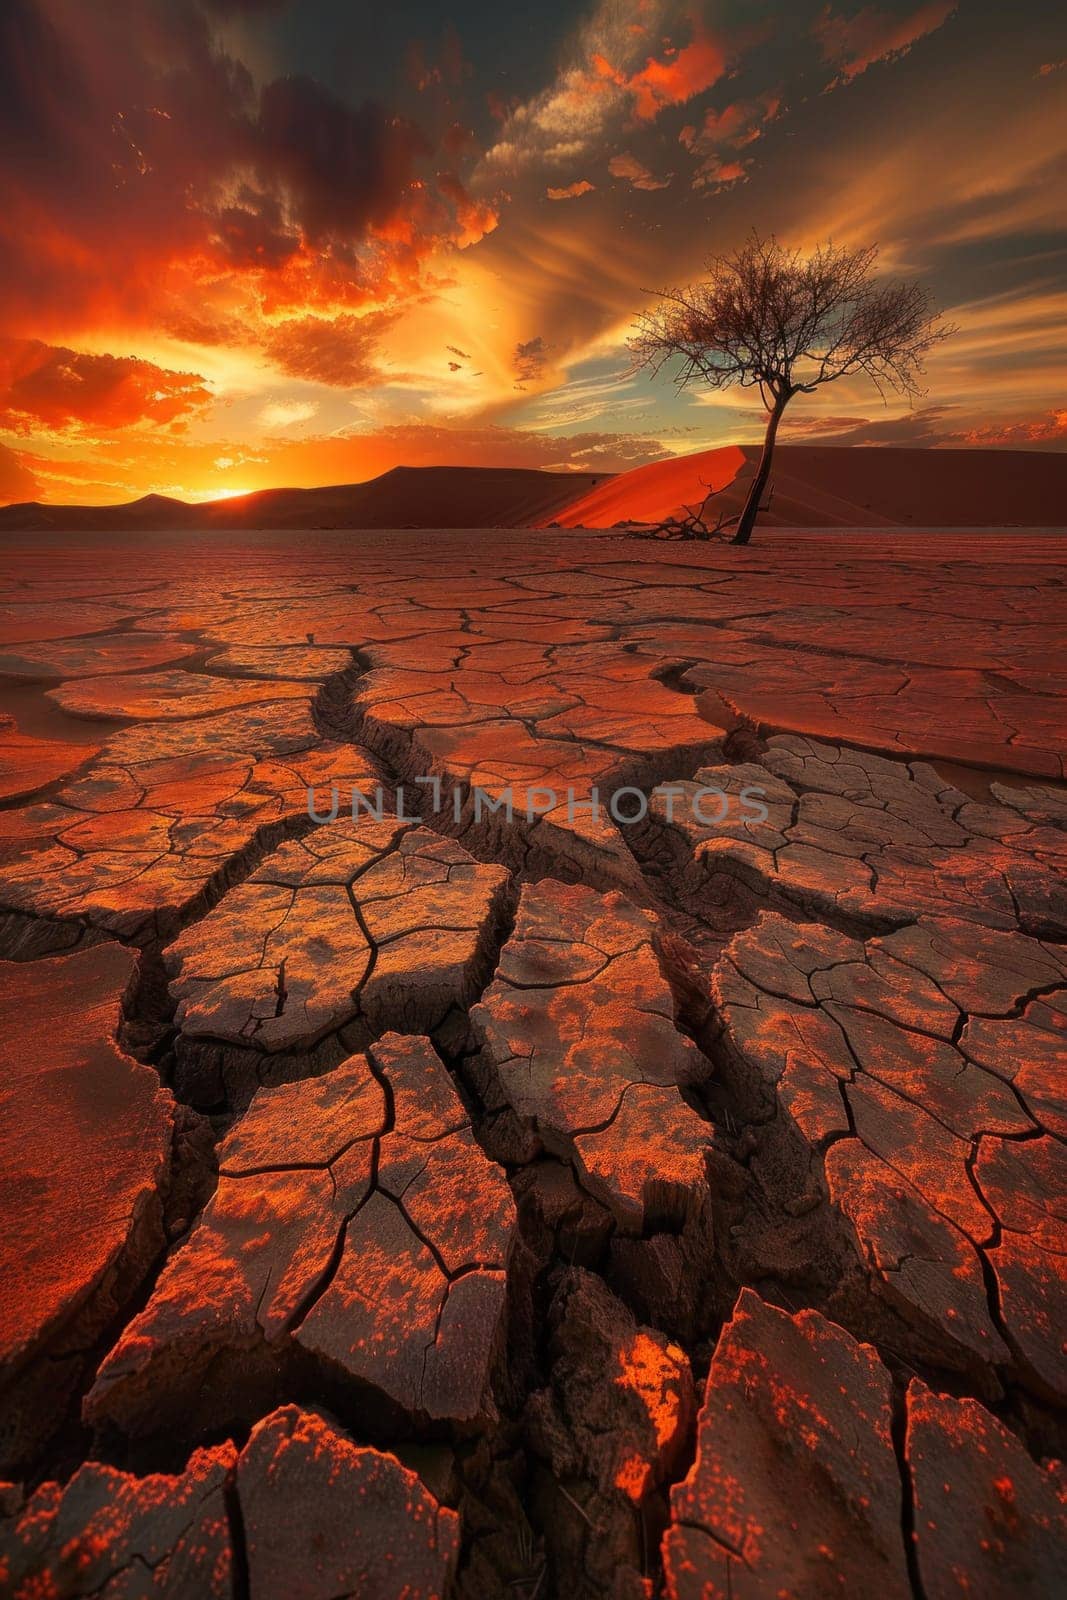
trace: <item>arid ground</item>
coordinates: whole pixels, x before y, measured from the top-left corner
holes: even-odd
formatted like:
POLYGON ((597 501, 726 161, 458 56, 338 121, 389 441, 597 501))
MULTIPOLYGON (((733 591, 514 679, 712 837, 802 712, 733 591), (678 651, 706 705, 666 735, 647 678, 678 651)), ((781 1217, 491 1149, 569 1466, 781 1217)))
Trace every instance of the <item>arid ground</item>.
POLYGON ((748 551, 573 532, 9 534, 0 553, 1 855, 0 1438, 0 1593, 29 1596, 637 1600, 801 1596, 1046 1597, 1062 1590, 1067 1196, 1067 841, 1066 534, 769 530, 748 551))

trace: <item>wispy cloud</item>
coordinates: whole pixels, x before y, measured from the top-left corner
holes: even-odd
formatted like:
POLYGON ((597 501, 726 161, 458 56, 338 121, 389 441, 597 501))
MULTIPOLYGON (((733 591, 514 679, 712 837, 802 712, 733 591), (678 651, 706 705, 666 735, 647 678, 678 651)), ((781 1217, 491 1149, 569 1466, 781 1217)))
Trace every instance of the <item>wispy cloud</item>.
POLYGON ((709 108, 699 126, 688 124, 679 133, 679 142, 699 162, 692 177, 692 186, 698 189, 719 187, 742 180, 747 176, 750 161, 741 159, 737 153, 748 148, 761 138, 767 126, 777 120, 783 109, 781 94, 769 91, 749 100, 733 102, 720 109, 709 108))
POLYGON ((905 17, 884 11, 875 6, 867 6, 851 16, 842 15, 826 4, 813 30, 825 59, 839 70, 830 87, 850 82, 876 63, 889 61, 904 55, 919 40, 940 28, 957 9, 958 0, 929 0, 905 17))
POLYGON ((560 201, 577 198, 587 193, 593 192, 595 185, 583 179, 562 187, 555 187, 549 186, 546 191, 547 198, 553 201, 560 201))
POLYGON ((727 69, 727 49, 677 0, 600 0, 589 20, 580 28, 563 65, 549 85, 513 109, 504 122, 498 141, 486 152, 482 174, 518 174, 534 165, 549 167, 578 159, 599 148, 607 130, 620 127, 627 119, 650 124, 671 107, 681 105, 716 82, 727 69))
POLYGON ((517 344, 514 355, 514 367, 518 387, 537 382, 543 375, 549 360, 549 347, 541 335, 517 344))
POLYGON ((317 415, 319 407, 315 402, 294 400, 295 401, 273 400, 264 405, 258 413, 258 419, 263 426, 269 429, 284 428, 309 421, 317 415))
POLYGON ((628 180, 631 187, 639 190, 653 191, 665 188, 670 184, 670 178, 656 178, 632 153, 624 152, 612 157, 608 163, 608 169, 612 176, 628 180))

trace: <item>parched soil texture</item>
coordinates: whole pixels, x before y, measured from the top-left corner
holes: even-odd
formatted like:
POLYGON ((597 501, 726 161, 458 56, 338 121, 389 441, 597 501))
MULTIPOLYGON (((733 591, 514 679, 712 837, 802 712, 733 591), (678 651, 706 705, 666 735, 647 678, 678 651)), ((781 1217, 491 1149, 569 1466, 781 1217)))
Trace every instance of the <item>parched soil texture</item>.
POLYGON ((1040 1600, 1063 1592, 1067 1353, 1067 662, 1067 537, 933 532, 764 534, 746 551, 580 533, 17 535, 0 560, 0 1155, 0 1595, 16 1600, 776 1600, 852 1596, 1040 1600))

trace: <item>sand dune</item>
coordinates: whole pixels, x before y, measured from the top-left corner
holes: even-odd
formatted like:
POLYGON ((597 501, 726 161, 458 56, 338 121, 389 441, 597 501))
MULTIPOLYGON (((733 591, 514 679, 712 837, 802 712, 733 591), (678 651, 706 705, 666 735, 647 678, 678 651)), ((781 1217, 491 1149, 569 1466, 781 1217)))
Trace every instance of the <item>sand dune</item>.
POLYGON ((603 474, 550 473, 532 469, 452 467, 396 468, 368 482, 309 489, 279 488, 218 501, 195 504, 154 494, 126 504, 102 507, 51 505, 33 502, 0 508, 0 530, 122 530, 307 528, 514 527, 542 525, 577 497, 593 491, 605 481, 603 474))
MULTIPOLYGON (((715 506, 730 514, 740 507, 759 453, 756 446, 731 446, 655 463, 620 475, 549 473, 536 470, 465 467, 396 468, 368 482, 309 489, 280 488, 198 505, 159 495, 108 507, 50 505, 36 502, 0 507, 0 531, 163 531, 179 529, 340 529, 541 527, 548 526, 607 528, 626 522, 654 523, 701 499, 708 483, 722 492, 715 506)), ((760 520, 764 527, 1067 526, 1067 454, 994 450, 940 450, 783 445, 776 453, 770 506, 760 520)))
MULTIPOLYGON (((782 445, 775 454, 771 503, 761 519, 764 526, 1061 526, 1067 524, 1067 454, 995 450, 944 450, 782 445)), ((657 522, 701 500, 707 484, 721 491, 715 504, 729 515, 741 506, 759 455, 758 447, 731 446, 650 464, 603 482, 550 519, 563 526, 610 527, 622 522, 657 522)))

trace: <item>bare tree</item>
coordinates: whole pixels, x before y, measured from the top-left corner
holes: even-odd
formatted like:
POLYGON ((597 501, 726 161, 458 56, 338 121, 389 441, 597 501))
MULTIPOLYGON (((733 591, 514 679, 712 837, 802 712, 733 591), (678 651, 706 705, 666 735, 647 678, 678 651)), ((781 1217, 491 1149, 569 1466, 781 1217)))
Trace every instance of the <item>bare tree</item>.
MULTIPOLYGON (((767 483, 779 424, 789 400, 844 377, 865 375, 884 398, 888 389, 914 397, 918 393, 926 353, 954 330, 942 324, 926 289, 918 283, 878 280, 874 271, 878 247, 845 248, 826 243, 807 256, 753 233, 735 254, 710 260, 707 279, 686 288, 659 293, 659 304, 639 318, 630 345, 636 364, 657 372, 671 364, 679 388, 701 381, 716 390, 736 385, 757 388, 768 418, 761 458, 738 521, 733 543, 748 544, 767 483)), ((695 518, 700 530, 706 526, 702 515, 695 518)))

